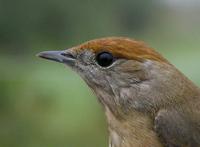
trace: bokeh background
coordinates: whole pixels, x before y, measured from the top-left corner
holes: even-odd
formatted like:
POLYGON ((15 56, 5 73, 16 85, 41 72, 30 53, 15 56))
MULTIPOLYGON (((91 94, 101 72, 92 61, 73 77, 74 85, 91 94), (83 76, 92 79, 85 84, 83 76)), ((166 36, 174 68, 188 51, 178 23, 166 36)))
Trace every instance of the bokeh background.
POLYGON ((175 65, 193 81, 200 86, 200 0, 167 0, 163 1, 155 0, 84 0, 6 0, 0 0, 0 147, 102 147, 106 147, 108 143, 106 124, 103 110, 94 96, 83 81, 73 72, 61 65, 53 62, 49 62, 35 57, 35 53, 45 50, 55 50, 64 49, 91 39, 107 36, 126 36, 147 42, 151 47, 155 48, 175 65))

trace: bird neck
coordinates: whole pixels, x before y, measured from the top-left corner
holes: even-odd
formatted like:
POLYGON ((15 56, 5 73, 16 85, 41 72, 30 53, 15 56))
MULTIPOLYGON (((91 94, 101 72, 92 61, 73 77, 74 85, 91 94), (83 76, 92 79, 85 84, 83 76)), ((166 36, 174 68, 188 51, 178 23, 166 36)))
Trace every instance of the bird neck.
POLYGON ((153 130, 153 124, 152 120, 148 116, 138 112, 133 112, 133 114, 128 118, 125 119, 127 120, 120 120, 116 118, 108 108, 106 108, 106 114, 109 130, 109 138, 110 146, 108 147, 136 147, 143 146, 156 147, 160 147, 162 146, 156 134, 153 130))

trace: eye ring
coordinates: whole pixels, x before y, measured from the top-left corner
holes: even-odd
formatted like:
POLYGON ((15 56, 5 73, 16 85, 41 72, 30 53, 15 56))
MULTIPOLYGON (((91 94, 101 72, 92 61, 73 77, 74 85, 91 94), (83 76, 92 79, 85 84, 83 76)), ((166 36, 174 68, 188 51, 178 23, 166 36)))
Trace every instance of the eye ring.
POLYGON ((114 56, 109 52, 104 51, 102 52, 101 52, 96 55, 96 59, 95 59, 98 65, 100 65, 102 67, 107 67, 111 65, 112 65, 112 64, 114 61, 114 56))

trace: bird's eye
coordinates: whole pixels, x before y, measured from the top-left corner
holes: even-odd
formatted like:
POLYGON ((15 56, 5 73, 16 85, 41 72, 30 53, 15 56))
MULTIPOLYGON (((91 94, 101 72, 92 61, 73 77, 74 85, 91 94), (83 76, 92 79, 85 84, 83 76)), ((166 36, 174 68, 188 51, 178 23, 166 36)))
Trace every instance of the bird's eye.
POLYGON ((98 54, 97 53, 96 59, 97 63, 101 66, 103 67, 107 67, 111 65, 113 63, 114 59, 113 55, 111 53, 107 52, 102 52, 98 54))

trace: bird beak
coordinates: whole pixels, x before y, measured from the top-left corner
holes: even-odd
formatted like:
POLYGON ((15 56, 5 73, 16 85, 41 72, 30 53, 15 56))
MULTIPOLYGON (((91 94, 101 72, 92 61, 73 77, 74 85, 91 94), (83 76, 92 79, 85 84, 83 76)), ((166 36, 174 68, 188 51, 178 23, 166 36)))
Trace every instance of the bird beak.
POLYGON ((66 50, 64 51, 46 51, 38 53, 37 56, 45 59, 55 61, 60 63, 64 63, 68 65, 71 65, 75 63, 76 57, 70 52, 72 51, 66 50))

